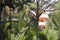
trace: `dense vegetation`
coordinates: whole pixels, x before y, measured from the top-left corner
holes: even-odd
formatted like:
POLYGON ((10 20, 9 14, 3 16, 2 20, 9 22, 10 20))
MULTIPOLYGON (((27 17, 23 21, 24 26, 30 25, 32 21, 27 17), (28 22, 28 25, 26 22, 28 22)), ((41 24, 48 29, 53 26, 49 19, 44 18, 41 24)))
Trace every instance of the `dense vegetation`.
MULTIPOLYGON (((37 3, 26 0, 13 0, 12 3, 14 7, 14 8, 7 9, 9 8, 7 7, 3 7, 3 11, 1 12, 2 14, 0 16, 2 15, 2 22, 0 19, 0 40, 60 40, 60 11, 59 13, 60 9, 60 3, 59 2, 56 4, 54 6, 56 10, 56 11, 53 12, 50 16, 50 22, 47 26, 46 24, 46 29, 42 31, 40 30, 36 24, 37 23, 30 23, 30 21, 31 19, 36 20, 31 17, 33 16, 31 16, 29 11, 32 9, 35 9, 35 11, 37 7, 37 3), (13 20, 10 19, 15 18, 17 19, 17 21, 13 20), (10 13, 11 13, 11 14, 10 15, 10 13), (10 20, 7 20, 8 19, 10 20), (49 27, 50 27, 50 28, 49 29, 49 27)), ((6 1, 7 1, 8 0, 6 0, 6 1)))

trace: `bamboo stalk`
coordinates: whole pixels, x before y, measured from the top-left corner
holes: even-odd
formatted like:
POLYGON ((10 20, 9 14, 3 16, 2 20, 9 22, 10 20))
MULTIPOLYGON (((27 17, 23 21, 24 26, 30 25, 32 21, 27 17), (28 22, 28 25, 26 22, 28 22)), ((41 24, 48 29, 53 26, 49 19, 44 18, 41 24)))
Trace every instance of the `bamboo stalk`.
MULTIPOLYGON (((10 13, 9 21, 10 19, 10 32, 11 30, 11 26, 12 28, 11 24, 12 26, 11 17, 11 12, 8 13, 10 13)), ((11 9, 9 10, 11 11, 11 9)))
POLYGON ((38 27, 38 21, 39 9, 39 2, 37 0, 37 8, 36 17, 37 23, 36 21, 38 27))

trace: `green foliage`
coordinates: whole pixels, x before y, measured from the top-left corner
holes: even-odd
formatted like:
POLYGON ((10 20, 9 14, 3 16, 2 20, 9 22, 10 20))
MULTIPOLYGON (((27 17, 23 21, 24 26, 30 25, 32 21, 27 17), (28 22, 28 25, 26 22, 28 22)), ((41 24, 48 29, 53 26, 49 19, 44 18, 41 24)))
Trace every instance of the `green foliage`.
POLYGON ((52 21, 55 26, 55 29, 59 30, 58 31, 59 36, 57 37, 59 37, 58 40, 60 39, 60 12, 57 12, 55 16, 50 16, 52 17, 52 21))
POLYGON ((55 3, 55 8, 58 10, 60 10, 60 0, 56 5, 55 3))
POLYGON ((11 40, 25 40, 25 35, 24 37, 25 31, 29 28, 25 27, 27 28, 24 28, 18 33, 14 35, 15 34, 11 34, 11 40))
MULTIPOLYGON (((18 3, 18 5, 22 6, 20 8, 22 8, 22 10, 19 11, 19 13, 16 14, 14 14, 14 12, 12 12, 13 14, 12 14, 12 17, 16 17, 18 20, 17 22, 12 22, 12 27, 11 27, 11 30, 8 29, 9 25, 10 25, 10 22, 6 22, 5 17, 3 22, 3 25, 2 25, 2 31, 4 33, 4 35, 6 35, 6 37, 5 38, 6 40, 57 40, 60 39, 60 12, 58 12, 50 17, 51 18, 51 22, 50 25, 46 27, 46 29, 44 31, 40 31, 38 28, 35 24, 32 25, 30 24, 30 18, 31 16, 29 16, 29 10, 30 10, 30 8, 33 8, 36 9, 37 7, 36 3, 25 3, 26 2, 26 0, 19 0, 20 1, 20 4, 18 3), (26 21, 24 20, 24 17, 26 17, 26 21), (48 27, 52 27, 50 29, 48 27), (27 5, 27 4, 29 4, 27 5), (35 29, 35 28, 37 28, 35 29), (10 32, 11 31, 11 32, 10 32), (59 36, 58 35, 59 35, 59 36)), ((59 7, 60 3, 58 3, 59 5, 56 4, 57 6, 56 7, 58 10, 60 7, 59 7)))
POLYGON ((48 40, 58 40, 58 31, 53 29, 50 29, 48 32, 47 36, 48 40))

